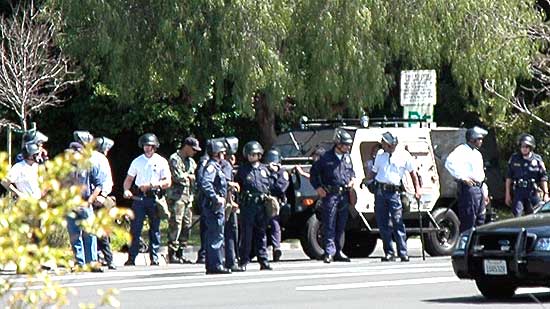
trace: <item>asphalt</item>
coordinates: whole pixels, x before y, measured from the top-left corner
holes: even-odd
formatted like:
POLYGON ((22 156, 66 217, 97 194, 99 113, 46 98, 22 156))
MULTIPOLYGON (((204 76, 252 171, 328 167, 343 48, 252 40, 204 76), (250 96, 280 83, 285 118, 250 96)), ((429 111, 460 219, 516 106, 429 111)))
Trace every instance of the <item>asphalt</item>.
MULTIPOLYGON (((130 267, 121 266, 118 270, 101 273, 78 273, 55 277, 51 280, 76 291, 76 295, 71 296, 68 307, 75 308, 82 303, 99 303, 99 291, 114 289, 120 293, 116 296, 122 308, 313 308, 419 308, 544 308, 550 301, 550 289, 520 289, 514 298, 504 301, 489 301, 483 298, 477 290, 474 281, 460 280, 453 273, 450 257, 428 257, 422 260, 419 242, 411 238, 408 242, 411 259, 410 263, 396 262, 380 262, 382 253, 380 244, 370 258, 354 259, 349 263, 325 263, 308 259, 295 243, 285 245, 282 262, 272 263, 274 271, 260 271, 257 263, 250 263, 247 272, 227 275, 206 275, 202 264, 146 266, 146 255, 141 265, 130 267)), ((27 278, 21 277, 15 279, 17 289, 24 289, 21 285, 27 278)), ((116 254, 117 263, 124 263, 125 254, 116 254)), ((196 247, 188 251, 192 259, 196 253, 196 247)), ((38 282, 30 289, 40 289, 42 285, 38 282)))

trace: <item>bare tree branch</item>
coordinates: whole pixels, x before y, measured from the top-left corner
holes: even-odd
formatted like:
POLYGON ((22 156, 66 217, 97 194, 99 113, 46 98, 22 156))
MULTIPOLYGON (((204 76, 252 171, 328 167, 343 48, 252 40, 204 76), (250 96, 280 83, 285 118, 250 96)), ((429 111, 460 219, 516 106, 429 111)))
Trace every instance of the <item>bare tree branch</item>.
POLYGON ((40 111, 49 106, 58 106, 67 100, 61 95, 71 86, 80 82, 69 69, 69 62, 60 48, 54 45, 54 38, 56 34, 54 25, 43 21, 39 17, 41 12, 35 8, 31 0, 29 7, 18 6, 11 17, 0 17, 0 24, 0 75, 0 105, 12 110, 18 118, 22 128, 26 130, 27 126, 26 122, 29 116, 40 111))

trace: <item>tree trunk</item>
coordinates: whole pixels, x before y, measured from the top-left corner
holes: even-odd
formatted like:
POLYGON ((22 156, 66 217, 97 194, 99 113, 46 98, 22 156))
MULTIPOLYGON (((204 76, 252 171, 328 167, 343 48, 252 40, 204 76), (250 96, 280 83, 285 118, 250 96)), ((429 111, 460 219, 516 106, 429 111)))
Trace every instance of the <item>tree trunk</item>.
POLYGON ((276 138, 275 125, 275 115, 273 110, 269 103, 268 96, 262 92, 255 95, 254 99, 255 115, 255 119, 257 123, 260 130, 260 142, 263 146, 265 150, 270 149, 274 142, 276 138))

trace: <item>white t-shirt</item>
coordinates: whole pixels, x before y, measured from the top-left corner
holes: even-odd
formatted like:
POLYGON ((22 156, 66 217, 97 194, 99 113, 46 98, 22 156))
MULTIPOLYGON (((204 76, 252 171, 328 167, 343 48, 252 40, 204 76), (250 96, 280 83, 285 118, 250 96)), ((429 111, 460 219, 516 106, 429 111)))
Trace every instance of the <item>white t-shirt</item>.
POLYGON ((147 158, 144 154, 140 156, 133 160, 130 166, 127 174, 132 177, 135 177, 135 183, 137 187, 144 185, 153 184, 157 184, 163 179, 171 179, 171 173, 169 167, 168 161, 164 158, 156 153, 155 152, 151 158, 147 158))
POLYGON ((17 189, 22 192, 32 197, 37 199, 41 198, 41 193, 39 185, 38 168, 38 164, 34 162, 31 166, 25 161, 20 161, 12 166, 8 173, 7 177, 6 177, 9 182, 14 184, 17 189))
POLYGON ((402 179, 406 172, 411 172, 415 169, 414 160, 408 151, 398 148, 391 155, 387 152, 378 153, 375 160, 372 170, 376 175, 375 180, 380 183, 396 185, 400 185, 402 179))

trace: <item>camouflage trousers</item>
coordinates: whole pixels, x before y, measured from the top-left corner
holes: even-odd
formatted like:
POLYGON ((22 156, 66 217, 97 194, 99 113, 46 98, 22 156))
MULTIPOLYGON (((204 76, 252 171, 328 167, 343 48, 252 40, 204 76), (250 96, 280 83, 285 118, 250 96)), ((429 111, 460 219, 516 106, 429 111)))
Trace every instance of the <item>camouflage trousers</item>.
POLYGON ((184 248, 187 244, 191 234, 192 216, 192 202, 181 200, 175 200, 167 199, 170 213, 168 232, 168 247, 175 252, 184 248))

